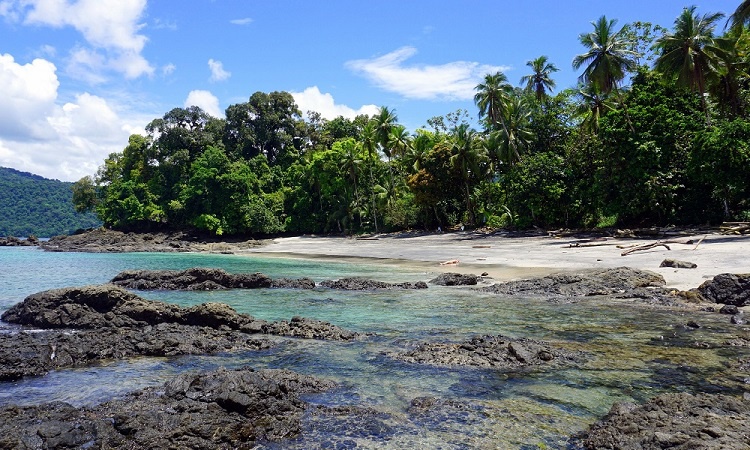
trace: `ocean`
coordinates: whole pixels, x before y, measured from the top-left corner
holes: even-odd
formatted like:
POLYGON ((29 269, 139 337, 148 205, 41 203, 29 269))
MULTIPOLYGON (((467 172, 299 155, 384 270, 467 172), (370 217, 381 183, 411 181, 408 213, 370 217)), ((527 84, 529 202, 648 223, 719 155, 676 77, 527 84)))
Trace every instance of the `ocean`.
MULTIPOLYGON (((136 358, 120 361, 104 361, 93 366, 55 371, 47 375, 0 384, 0 406, 65 401, 77 406, 97 404, 147 386, 158 386, 177 373, 227 367, 284 368, 337 381, 338 389, 304 398, 314 405, 365 407, 377 412, 364 423, 341 416, 325 418, 306 416, 301 439, 265 446, 271 448, 566 448, 569 438, 606 414, 615 401, 641 402, 663 392, 741 392, 742 380, 726 363, 748 353, 747 349, 728 348, 721 343, 736 330, 723 315, 639 304, 609 298, 591 298, 563 301, 495 296, 467 288, 430 286, 428 290, 348 292, 319 288, 312 290, 265 289, 198 292, 137 292, 145 298, 189 306, 211 301, 227 303, 240 312, 271 321, 303 316, 326 321, 370 336, 355 342, 332 342, 272 337, 280 343, 267 351, 169 358, 136 358), (541 339, 568 350, 585 352, 586 357, 572 367, 507 372, 473 368, 442 368, 399 362, 388 355, 425 342, 461 342, 474 336, 488 334, 541 339), (415 414, 409 411, 414 398, 432 397, 447 405, 431 414, 415 414), (702 325, 694 330, 683 325, 691 319, 702 325)), ((0 247, 0 313, 32 293, 54 288, 105 283, 121 271, 136 269, 184 269, 192 267, 216 267, 232 272, 261 272, 273 277, 310 277, 317 282, 349 276, 360 276, 387 282, 427 281, 438 274, 386 264, 241 255, 177 253, 132 253, 118 254, 50 253, 31 247, 0 247)), ((0 333, 14 333, 15 327, 0 322, 0 333)))

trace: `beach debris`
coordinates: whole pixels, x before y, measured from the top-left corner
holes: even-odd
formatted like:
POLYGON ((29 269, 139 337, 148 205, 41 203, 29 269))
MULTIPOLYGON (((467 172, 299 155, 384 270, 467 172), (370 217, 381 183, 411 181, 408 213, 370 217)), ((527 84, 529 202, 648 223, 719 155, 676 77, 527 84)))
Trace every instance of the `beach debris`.
POLYGON ((657 241, 657 242, 641 245, 639 245, 624 251, 621 254, 621 256, 626 256, 630 254, 635 252, 649 250, 661 246, 665 247, 668 251, 672 249, 663 241, 657 241))
POLYGON ((568 248, 593 247, 598 246, 613 245, 613 243, 607 241, 611 240, 606 237, 597 238, 580 240, 568 243, 568 248))
POLYGON ((440 263, 441 266, 448 265, 457 265, 461 262, 457 259, 451 259, 453 260, 448 260, 440 263))
POLYGON ((743 235, 749 233, 750 233, 750 222, 724 222, 720 228, 722 234, 739 234, 743 235))

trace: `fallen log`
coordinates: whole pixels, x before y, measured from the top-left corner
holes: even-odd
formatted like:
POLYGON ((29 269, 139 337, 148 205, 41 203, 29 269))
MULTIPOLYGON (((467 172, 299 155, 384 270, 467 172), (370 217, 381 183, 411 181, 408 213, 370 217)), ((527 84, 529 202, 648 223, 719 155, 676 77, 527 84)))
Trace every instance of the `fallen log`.
POLYGON ((635 252, 648 250, 656 247, 661 246, 665 247, 668 251, 672 249, 665 243, 661 241, 652 243, 637 246, 627 250, 621 253, 621 256, 626 256, 630 254, 635 252))

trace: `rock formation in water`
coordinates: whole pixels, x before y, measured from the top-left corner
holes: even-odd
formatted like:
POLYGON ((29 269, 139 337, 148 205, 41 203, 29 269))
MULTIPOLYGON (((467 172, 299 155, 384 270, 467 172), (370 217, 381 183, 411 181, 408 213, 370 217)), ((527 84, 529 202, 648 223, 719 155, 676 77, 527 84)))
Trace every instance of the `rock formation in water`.
POLYGON ((444 273, 429 281, 432 284, 446 286, 455 286, 476 285, 479 279, 481 278, 476 275, 472 274, 448 273, 444 273))
POLYGON ((279 441, 296 437, 301 432, 300 423, 307 404, 298 397, 303 394, 326 391, 336 385, 332 382, 284 370, 258 370, 244 368, 236 370, 221 369, 205 374, 186 373, 179 375, 158 389, 151 388, 135 392, 125 398, 89 408, 77 408, 62 402, 27 407, 11 406, 0 408, 0 448, 190 448, 199 449, 222 448, 255 448, 258 442, 279 441))
POLYGON ((281 288, 313 289, 315 285, 314 281, 308 278, 303 278, 295 280, 283 278, 274 280, 262 273, 249 273, 231 274, 221 269, 211 268, 192 268, 181 271, 175 270, 134 270, 121 272, 112 279, 110 283, 130 289, 143 290, 213 290, 236 289, 281 288))
POLYGON ((31 295, 3 313, 2 320, 10 323, 40 328, 44 330, 0 334, 0 379, 13 379, 29 375, 39 375, 56 368, 87 364, 95 360, 138 356, 169 356, 185 354, 205 354, 234 350, 261 349, 271 345, 267 342, 252 338, 248 335, 268 334, 313 339, 354 340, 360 335, 323 321, 296 317, 290 321, 268 322, 238 313, 227 305, 219 303, 207 303, 188 308, 145 299, 120 287, 110 284, 50 290, 31 295))
POLYGON ((706 281, 697 288, 697 292, 705 299, 711 302, 732 305, 739 307, 750 305, 750 274, 732 274, 727 273, 717 275, 712 279, 706 281))
POLYGON ((469 366, 509 370, 525 367, 563 364, 575 361, 579 354, 556 348, 547 343, 525 338, 515 339, 499 335, 476 336, 464 343, 423 343, 413 350, 402 353, 390 353, 391 357, 405 362, 441 366, 469 366))
POLYGON ((420 282, 389 283, 357 277, 350 277, 337 280, 325 280, 320 283, 320 286, 332 289, 347 290, 380 290, 403 289, 425 289, 428 287, 426 283, 420 281, 420 282))
POLYGON ((617 403, 603 419, 593 425, 579 437, 581 444, 588 449, 661 449, 665 448, 738 450, 750 448, 750 434, 748 434, 748 417, 750 417, 750 400, 726 395, 677 393, 660 395, 639 406, 631 403, 617 403))

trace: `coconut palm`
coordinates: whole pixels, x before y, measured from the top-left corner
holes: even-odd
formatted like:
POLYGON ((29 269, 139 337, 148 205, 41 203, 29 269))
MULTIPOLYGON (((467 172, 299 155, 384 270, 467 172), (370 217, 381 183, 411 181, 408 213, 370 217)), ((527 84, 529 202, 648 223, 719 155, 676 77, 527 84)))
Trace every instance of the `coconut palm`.
POLYGON ((494 74, 487 74, 482 83, 478 84, 475 88, 476 93, 473 100, 479 109, 479 118, 484 119, 488 130, 496 129, 499 127, 506 128, 502 118, 505 105, 513 90, 506 75, 499 71, 494 74))
POLYGON ((548 63, 548 56, 541 56, 526 63, 532 70, 532 74, 526 75, 521 78, 521 83, 526 85, 526 91, 535 93, 537 101, 541 101, 547 97, 547 91, 552 91, 555 87, 555 83, 551 76, 551 74, 560 70, 552 63, 548 63))
POLYGON ((377 159, 377 153, 376 149, 377 145, 377 135, 376 124, 374 120, 370 120, 364 126, 361 133, 361 142, 364 150, 366 151, 369 164, 370 186, 370 195, 372 203, 372 214, 375 231, 378 232, 377 211, 375 200, 375 187, 376 185, 373 172, 373 167, 377 159))
POLYGON ((522 151, 530 146, 532 140, 534 135, 530 128, 530 122, 531 110, 527 102, 523 97, 517 95, 512 97, 506 106, 505 119, 507 130, 504 134, 504 154, 503 160, 509 164, 513 164, 520 161, 522 151))
POLYGON ((729 22, 731 23, 733 28, 740 28, 749 22, 750 22, 750 0, 743 0, 734 12, 729 18, 729 22))
POLYGON ((623 27, 619 31, 615 31, 617 20, 607 20, 605 16, 601 16, 596 22, 592 22, 595 31, 579 35, 580 43, 588 48, 588 52, 576 56, 573 61, 573 68, 577 70, 585 66, 583 74, 579 77, 579 81, 586 85, 591 84, 600 92, 606 95, 614 91, 624 108, 627 120, 632 132, 633 127, 625 104, 618 88, 619 83, 623 80, 627 72, 636 70, 637 66, 636 59, 639 55, 632 50, 633 46, 627 37, 627 28, 623 27))
POLYGON ((578 116, 582 118, 581 125, 582 128, 596 134, 599 130, 599 121, 602 115, 606 112, 615 109, 615 104, 610 97, 598 91, 594 85, 581 85, 575 94, 578 99, 576 112, 578 116))
POLYGON ((458 170, 463 180, 465 201, 470 223, 473 224, 476 222, 471 196, 470 181, 473 173, 476 175, 480 169, 480 165, 485 158, 477 132, 466 123, 462 123, 453 129, 452 138, 453 137, 451 162, 454 168, 458 170))
POLYGON ((656 61, 656 69, 668 76, 674 76, 678 85, 698 92, 706 115, 707 123, 710 121, 705 100, 706 85, 708 77, 716 70, 714 58, 710 49, 715 45, 714 31, 717 23, 724 15, 720 13, 706 14, 702 16, 697 16, 695 5, 684 9, 675 21, 673 31, 667 33, 657 41, 656 47, 660 50, 660 54, 656 61))

